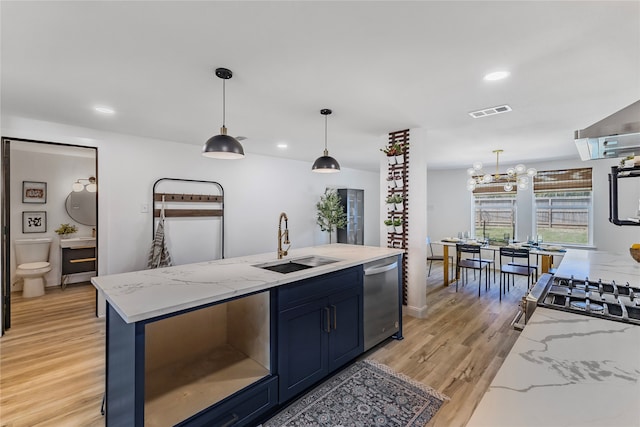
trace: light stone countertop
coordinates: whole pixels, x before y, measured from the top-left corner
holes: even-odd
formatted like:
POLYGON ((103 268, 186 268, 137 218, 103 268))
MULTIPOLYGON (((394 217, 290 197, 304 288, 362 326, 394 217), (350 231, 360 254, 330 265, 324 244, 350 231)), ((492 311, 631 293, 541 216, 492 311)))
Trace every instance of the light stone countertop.
POLYGON ((333 244, 291 250, 283 260, 294 260, 301 257, 315 255, 340 260, 334 263, 285 274, 254 267, 254 265, 278 260, 275 252, 156 269, 94 277, 91 282, 127 323, 131 323, 211 303, 218 302, 293 282, 309 278, 403 253, 403 249, 396 249, 357 245, 333 244))
POLYGON ((636 262, 631 256, 628 251, 624 253, 611 253, 603 251, 597 251, 569 249, 565 254, 555 274, 556 277, 569 278, 573 275, 577 279, 583 279, 587 276, 591 282, 601 280, 607 283, 615 280, 617 284, 625 285, 627 281, 632 286, 640 286, 640 263, 636 262))
POLYGON ((537 427, 570 426, 591 427, 640 427, 640 326, 538 307, 522 332, 472 416, 466 427, 514 427, 518 426, 537 427))

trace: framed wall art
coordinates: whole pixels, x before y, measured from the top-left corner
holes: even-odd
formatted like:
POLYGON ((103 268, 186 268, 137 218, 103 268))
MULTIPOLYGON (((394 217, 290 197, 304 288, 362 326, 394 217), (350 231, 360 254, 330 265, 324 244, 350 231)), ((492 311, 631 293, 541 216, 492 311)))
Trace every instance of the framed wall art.
POLYGON ((47 190, 47 183, 43 182, 23 181, 23 192, 22 190, 23 203, 42 204, 46 204, 47 190))
POLYGON ((47 230, 47 224, 46 211, 24 211, 23 214, 23 221, 22 232, 26 234, 27 233, 45 233, 47 230))

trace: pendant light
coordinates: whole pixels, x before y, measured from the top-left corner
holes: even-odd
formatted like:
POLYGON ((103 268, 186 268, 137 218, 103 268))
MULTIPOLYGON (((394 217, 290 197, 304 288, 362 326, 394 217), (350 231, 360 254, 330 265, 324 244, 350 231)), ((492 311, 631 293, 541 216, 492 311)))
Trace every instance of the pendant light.
POLYGON ((328 155, 327 144, 327 116, 331 114, 333 110, 327 109, 323 109, 319 112, 325 116, 325 146, 323 156, 316 159, 312 167, 312 171, 319 173, 335 173, 340 171, 340 166, 336 159, 328 155))
POLYGON ((215 71, 215 75, 223 80, 223 123, 220 131, 220 135, 216 135, 210 138, 204 145, 202 151, 203 156, 212 158, 223 159, 239 159, 244 157, 244 151, 242 146, 239 141, 231 136, 227 135, 227 129, 225 125, 225 81, 231 78, 233 74, 229 69, 223 68, 217 68, 215 71))

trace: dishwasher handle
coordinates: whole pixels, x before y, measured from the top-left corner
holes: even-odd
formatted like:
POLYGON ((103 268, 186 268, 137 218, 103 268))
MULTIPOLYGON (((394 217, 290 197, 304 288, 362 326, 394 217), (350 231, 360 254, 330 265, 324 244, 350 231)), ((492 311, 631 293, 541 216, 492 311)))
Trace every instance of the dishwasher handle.
POLYGON ((379 274, 395 269, 399 266, 397 261, 393 263, 379 267, 369 268, 364 270, 364 275, 367 276, 379 274))

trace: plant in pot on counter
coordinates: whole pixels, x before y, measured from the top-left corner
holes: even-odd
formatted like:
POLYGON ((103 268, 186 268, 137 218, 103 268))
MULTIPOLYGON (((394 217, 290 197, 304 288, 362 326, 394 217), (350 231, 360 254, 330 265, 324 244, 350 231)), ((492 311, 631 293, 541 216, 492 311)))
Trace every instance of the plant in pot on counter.
POLYGON ((66 224, 61 224, 59 228, 54 231, 63 238, 65 238, 77 232, 78 228, 74 225, 64 223, 66 224))
POLYGON ((347 225, 347 217, 343 206, 340 202, 340 198, 336 189, 326 189, 324 195, 321 196, 320 201, 316 204, 317 212, 317 223, 323 232, 328 231, 329 233, 329 243, 332 243, 332 233, 334 229, 342 228, 347 225))

